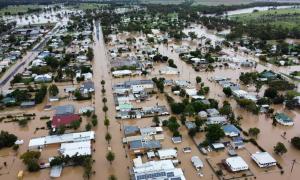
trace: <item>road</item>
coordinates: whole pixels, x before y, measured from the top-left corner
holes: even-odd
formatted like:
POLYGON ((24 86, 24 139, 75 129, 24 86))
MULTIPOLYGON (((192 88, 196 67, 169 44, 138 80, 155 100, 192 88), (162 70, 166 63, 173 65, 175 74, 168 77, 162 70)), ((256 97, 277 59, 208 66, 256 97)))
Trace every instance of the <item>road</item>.
MULTIPOLYGON (((39 53, 43 48, 47 42, 52 36, 46 36, 48 37, 44 37, 32 50, 27 52, 26 54, 22 59, 18 61, 12 66, 8 69, 6 71, 2 77, 0 78, 0 82, 1 92, 9 90, 10 86, 10 82, 16 74, 21 73, 29 66, 30 62, 34 60, 38 55, 39 53)), ((57 25, 48 33, 54 34, 59 29, 60 25, 59 24, 55 24, 57 25)))
POLYGON ((93 167, 96 172, 95 176, 92 177, 92 179, 108 179, 109 176, 113 174, 119 179, 129 179, 129 175, 127 167, 129 166, 129 162, 125 154, 125 150, 121 142, 122 138, 122 131, 120 131, 120 124, 115 120, 115 116, 116 112, 115 109, 113 96, 111 92, 112 86, 112 81, 111 77, 109 73, 108 59, 106 53, 106 49, 103 37, 101 26, 96 22, 95 34, 94 39, 95 40, 94 47, 94 51, 93 72, 95 88, 95 98, 94 102, 96 115, 98 116, 98 127, 95 129, 96 133, 96 143, 95 141, 96 152, 93 157, 96 161, 93 167), (100 81, 105 80, 105 85, 107 102, 106 104, 108 108, 107 116, 110 120, 110 125, 108 131, 104 125, 104 119, 105 115, 102 110, 103 106, 102 98, 104 97, 101 92, 102 87, 100 81), (110 146, 115 155, 115 159, 111 165, 106 159, 106 154, 110 146), (105 135, 107 131, 111 134, 112 138, 109 146, 105 139, 105 135))

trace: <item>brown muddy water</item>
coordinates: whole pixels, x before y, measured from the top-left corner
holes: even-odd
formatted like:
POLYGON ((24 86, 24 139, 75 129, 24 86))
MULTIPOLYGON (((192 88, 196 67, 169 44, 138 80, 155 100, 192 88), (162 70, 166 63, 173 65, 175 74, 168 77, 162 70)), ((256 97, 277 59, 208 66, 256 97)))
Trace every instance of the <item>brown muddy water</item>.
MULTIPOLYGON (((284 110, 282 106, 273 106, 276 110, 284 112, 295 119, 295 125, 292 127, 272 126, 272 120, 264 115, 253 115, 238 107, 233 99, 227 99, 223 94, 221 86, 208 80, 215 76, 229 77, 237 83, 240 72, 245 72, 254 71, 255 68, 217 69, 213 72, 195 72, 192 67, 179 59, 178 53, 172 52, 171 45, 175 45, 175 43, 170 43, 168 48, 164 45, 154 45, 159 48, 159 52, 173 59, 181 73, 180 75, 163 75, 167 79, 177 79, 188 80, 196 86, 195 77, 200 75, 205 85, 210 87, 210 92, 207 97, 217 99, 220 103, 225 100, 229 100, 236 114, 243 117, 241 124, 245 131, 252 127, 257 127, 262 131, 257 139, 258 143, 276 158, 280 162, 286 172, 281 176, 277 169, 266 172, 258 168, 250 159, 249 153, 253 153, 259 150, 249 144, 246 145, 246 150, 240 151, 239 155, 243 157, 250 166, 257 179, 263 179, 271 178, 275 180, 288 179, 293 180, 297 180, 300 175, 300 164, 296 163, 292 173, 290 173, 293 158, 300 162, 300 152, 292 147, 289 142, 292 137, 300 135, 300 116, 299 111, 290 111, 284 110), (288 152, 281 157, 273 154, 273 146, 279 141, 283 142, 288 148, 288 152), (286 131, 287 132, 286 139, 282 139, 281 134, 286 131)), ((140 127, 146 127, 152 125, 152 119, 148 118, 137 120, 115 120, 116 111, 111 90, 113 84, 127 80, 130 78, 124 78, 112 79, 110 72, 109 59, 100 28, 99 36, 99 40, 95 38, 94 49, 95 59, 93 62, 93 66, 95 89, 95 95, 91 101, 78 102, 67 99, 51 104, 55 105, 70 104, 75 105, 76 109, 88 105, 94 106, 98 117, 98 126, 94 129, 96 132, 96 142, 92 145, 95 150, 93 154, 94 161, 93 170, 96 172, 91 179, 103 180, 108 179, 109 175, 113 174, 119 179, 124 180, 129 179, 129 170, 132 166, 132 158, 128 155, 128 148, 122 144, 123 132, 119 130, 125 125, 137 125, 140 127), (113 138, 108 146, 104 137, 107 131, 103 123, 103 120, 105 116, 102 110, 103 105, 102 101, 102 97, 100 80, 106 80, 105 86, 108 110, 107 116, 110 120, 110 125, 108 129, 113 138), (115 154, 115 159, 111 165, 105 157, 110 147, 115 154)), ((21 109, 11 108, 0 113, 0 115, 8 114, 27 113, 36 113, 36 118, 28 123, 27 127, 21 129, 17 123, 1 123, 0 129, 16 134, 19 138, 24 140, 24 144, 20 146, 17 155, 11 149, 4 149, 0 151, 0 179, 16 179, 17 172, 26 168, 18 157, 27 150, 29 139, 33 137, 43 136, 48 134, 48 130, 40 130, 35 133, 35 128, 46 126, 46 121, 38 118, 46 115, 51 117, 54 111, 43 111, 44 104, 50 104, 46 102, 34 108, 28 109, 21 109), (8 166, 3 168, 3 161, 7 162, 8 166)), ((163 148, 167 148, 178 147, 178 158, 182 163, 178 166, 183 169, 187 179, 217 179, 213 172, 205 160, 206 156, 202 155, 198 150, 194 142, 188 135, 186 128, 182 126, 179 130, 183 136, 183 143, 174 145, 171 141, 172 134, 166 129, 164 129, 165 140, 162 143, 163 148), (205 177, 199 177, 196 171, 191 164, 190 159, 194 155, 198 156, 205 162, 204 167, 201 171, 205 177), (182 152, 183 147, 192 147, 192 153, 186 154, 182 152)), ((83 169, 80 167, 68 167, 63 169, 62 177, 58 179, 71 179, 75 180, 83 179, 83 169)), ((49 168, 36 173, 31 173, 25 172, 24 178, 29 180, 33 179, 46 180, 50 179, 49 174, 49 168)), ((163 95, 159 94, 157 99, 155 95, 147 101, 136 104, 139 107, 155 105, 157 103, 161 105, 168 105, 163 95)), ((53 146, 43 149, 42 153, 41 162, 47 162, 49 157, 58 155, 57 150, 58 146, 53 146)), ((285 67, 265 66, 258 64, 256 70, 261 71, 264 69, 272 69, 278 72, 289 72, 300 67, 285 67)), ((129 79, 148 79, 158 76, 158 69, 165 66, 164 64, 156 64, 153 72, 149 76, 132 77, 129 79)), ((225 154, 223 152, 210 154, 209 158, 213 159, 226 158, 225 154)), ((182 44, 190 45, 193 49, 200 42, 195 42, 183 41, 182 44)), ((204 140, 205 134, 199 133, 196 138, 198 143, 204 140)), ((80 127, 77 131, 84 130, 84 126, 89 120, 84 119, 80 127)), ((211 32, 199 29, 205 36, 205 32, 213 36, 211 32)), ((235 56, 246 56, 240 52, 236 52, 235 56)), ((62 89, 64 85, 60 86, 60 95, 64 96, 62 89)), ((121 39, 126 39, 126 35, 117 37, 121 39)), ((181 99, 177 96, 171 95, 177 100, 181 99)), ((255 59, 256 58, 252 55, 246 57, 255 59)), ((226 52, 231 52, 231 49, 225 49, 226 52)), ((134 36, 138 37, 141 35, 135 34, 134 36)), ((247 91, 247 87, 241 87, 247 91)), ((165 91, 170 92, 169 87, 165 91)), ((166 119, 169 117, 160 117, 166 119)))

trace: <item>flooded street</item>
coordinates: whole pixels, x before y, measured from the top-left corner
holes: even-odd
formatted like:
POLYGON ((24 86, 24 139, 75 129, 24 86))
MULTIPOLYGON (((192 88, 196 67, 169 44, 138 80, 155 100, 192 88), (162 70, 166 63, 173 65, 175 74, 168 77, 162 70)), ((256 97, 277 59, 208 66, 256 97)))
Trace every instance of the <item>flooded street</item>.
MULTIPOLYGON (((94 21, 93 41, 94 59, 92 64, 95 93, 89 101, 75 101, 71 99, 70 94, 64 92, 64 88, 69 87, 80 88, 80 83, 65 82, 56 84, 59 89, 59 95, 64 98, 57 102, 49 102, 48 97, 40 104, 30 109, 8 108, 0 111, 0 117, 5 117, 1 124, 0 129, 13 133, 20 139, 25 141, 16 152, 10 149, 0 149, 0 180, 5 179, 10 180, 17 179, 17 172, 27 169, 20 159, 20 155, 27 151, 29 140, 35 137, 45 136, 49 134, 46 125, 47 121, 40 117, 54 117, 54 110, 44 110, 45 105, 57 106, 69 104, 73 104, 77 112, 81 107, 90 106, 95 107, 95 113, 98 118, 98 125, 92 128, 96 136, 95 141, 92 146, 93 169, 94 173, 90 179, 95 180, 107 180, 110 175, 114 175, 120 180, 130 180, 130 170, 133 165, 134 156, 127 145, 122 142, 124 136, 124 126, 131 125, 141 128, 153 126, 152 118, 132 119, 116 119, 117 114, 113 90, 115 84, 130 80, 150 80, 155 77, 163 77, 167 80, 184 80, 189 81, 191 85, 199 89, 199 84, 196 83, 196 77, 200 76, 204 84, 210 88, 210 92, 206 95, 206 99, 213 98, 219 101, 219 108, 225 100, 229 101, 236 117, 242 117, 241 126, 246 132, 250 128, 256 127, 260 129, 260 133, 257 139, 258 144, 273 156, 283 168, 285 174, 281 174, 277 167, 266 170, 259 168, 251 159, 249 155, 260 150, 250 143, 246 143, 245 150, 238 151, 238 155, 248 158, 246 160, 255 176, 241 179, 256 179, 263 180, 267 179, 278 180, 298 180, 300 175, 300 151, 291 146, 290 139, 295 136, 300 136, 300 110, 287 110, 281 105, 272 105, 275 111, 283 112, 294 119, 295 125, 291 127, 273 126, 272 119, 264 114, 255 115, 239 107, 234 99, 225 97, 222 86, 211 80, 215 77, 227 77, 233 82, 239 83, 239 77, 242 72, 260 72, 266 69, 283 74, 288 74, 296 70, 300 71, 300 66, 279 67, 274 65, 260 63, 254 53, 246 54, 240 50, 236 52, 231 48, 223 48, 222 52, 233 58, 240 60, 247 59, 258 63, 256 67, 245 68, 238 66, 228 68, 216 66, 214 71, 209 72, 201 71, 197 73, 191 65, 180 59, 176 48, 186 46, 192 50, 199 48, 199 44, 204 45, 202 38, 209 38, 213 46, 224 39, 214 31, 210 31, 200 25, 193 24, 192 27, 184 29, 184 34, 193 31, 200 37, 192 41, 187 38, 180 43, 170 40, 168 44, 150 44, 151 48, 157 49, 159 53, 173 60, 179 71, 180 75, 160 75, 160 69, 167 66, 167 63, 154 63, 154 67, 150 73, 146 75, 117 78, 113 78, 111 72, 111 57, 108 49, 115 47, 111 43, 105 44, 101 26, 99 21, 94 21), (37 115, 29 121, 27 126, 22 127, 16 122, 6 122, 8 115, 21 115, 25 113, 33 113, 37 115), (272 149, 277 142, 283 142, 289 151, 282 156, 277 156, 272 149), (114 153, 115 158, 112 164, 105 158, 110 149, 114 153), (105 140, 105 136, 108 131, 112 137, 110 144, 105 140), (102 93, 101 80, 105 80, 106 94, 102 93), (104 125, 105 116, 111 121, 108 128, 104 125), (107 114, 102 110, 104 105, 108 107, 107 114), (102 101, 105 96, 107 100, 106 105, 102 101), (297 162, 292 167, 293 159, 297 162), (281 136, 285 132, 287 133, 285 137, 281 136), (8 164, 4 167, 4 162, 8 164)), ((207 161, 213 159, 219 162, 228 155, 227 151, 213 152, 207 156, 202 154, 198 149, 197 145, 206 139, 204 132, 199 132, 193 139, 189 136, 187 128, 181 124, 179 131, 182 136, 182 143, 174 144, 170 138, 174 135, 167 127, 163 127, 163 132, 165 139, 161 141, 162 149, 177 148, 179 163, 178 167, 182 169, 187 180, 201 179, 206 180, 214 180, 218 179, 207 161), (199 156, 205 166, 200 171, 204 176, 200 177, 191 162, 191 156, 199 156), (186 153, 182 151, 186 147, 191 147, 192 153, 186 153)), ((30 50, 24 58, 12 66, 0 80, 9 79, 1 85, 2 91, 10 88, 9 80, 17 73, 22 72, 29 64, 39 53, 30 50)), ((62 10, 55 13, 65 13, 62 19, 57 19, 56 14, 41 14, 39 20, 30 16, 26 20, 24 17, 17 20, 18 25, 33 23, 60 22, 61 26, 69 20, 67 14, 74 11, 62 10)), ((139 108, 161 105, 166 106, 171 113, 171 110, 164 93, 151 94, 145 102, 132 102, 133 106, 139 108)), ((82 180, 84 171, 82 167, 72 167, 64 167, 61 179, 82 180)), ((25 172, 23 180, 49 180, 50 168, 34 173, 25 172)), ((58 155, 59 145, 50 145, 42 150, 40 162, 48 162, 48 158, 58 155)), ((125 40, 129 37, 146 40, 146 35, 139 33, 132 34, 126 33, 111 36, 113 40, 125 40)), ((228 15, 232 15, 251 12, 256 8, 249 8, 228 12, 228 15)), ((165 87, 165 91, 178 102, 182 100, 180 96, 173 94, 170 87, 165 87)), ((84 116, 81 126, 76 132, 84 131, 86 124, 91 120, 84 116)), ((241 88, 253 94, 257 94, 252 86, 247 87, 241 84, 241 88)), ((167 120, 171 116, 160 116, 159 120, 167 120)), ((137 54, 139 47, 132 49, 131 54, 137 54)), ((263 95, 263 90, 267 87, 263 86, 259 95, 263 95)), ((262 7, 258 10, 266 10, 271 7, 262 7)), ((295 81, 298 88, 300 91, 300 83, 295 81)), ((123 57, 130 56, 124 52, 123 57)), ((191 116, 187 120, 195 120, 191 116)), ((68 132, 75 132, 71 128, 68 132)), ((143 156, 144 163, 147 157, 143 156)))

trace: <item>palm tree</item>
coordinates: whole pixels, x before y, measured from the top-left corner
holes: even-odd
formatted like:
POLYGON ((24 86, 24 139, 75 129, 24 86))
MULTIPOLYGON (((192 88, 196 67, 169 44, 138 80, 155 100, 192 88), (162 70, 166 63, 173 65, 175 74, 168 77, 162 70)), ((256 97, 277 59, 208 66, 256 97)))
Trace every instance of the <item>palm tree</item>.
POLYGON ((107 132, 105 136, 105 138, 108 143, 109 145, 110 143, 111 138, 112 140, 112 135, 111 137, 110 133, 107 132))
POLYGON ((109 151, 106 156, 106 158, 110 163, 111 165, 112 163, 112 162, 115 158, 115 156, 113 152, 111 151, 109 151))

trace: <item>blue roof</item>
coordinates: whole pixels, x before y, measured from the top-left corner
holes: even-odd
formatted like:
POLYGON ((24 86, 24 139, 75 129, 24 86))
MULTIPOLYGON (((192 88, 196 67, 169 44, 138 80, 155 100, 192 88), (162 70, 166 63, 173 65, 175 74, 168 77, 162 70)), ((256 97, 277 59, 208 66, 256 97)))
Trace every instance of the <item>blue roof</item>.
POLYGON ((231 132, 239 134, 240 132, 240 130, 235 127, 235 126, 231 124, 226 124, 228 125, 224 125, 223 128, 224 132, 227 133, 233 133, 231 132))

